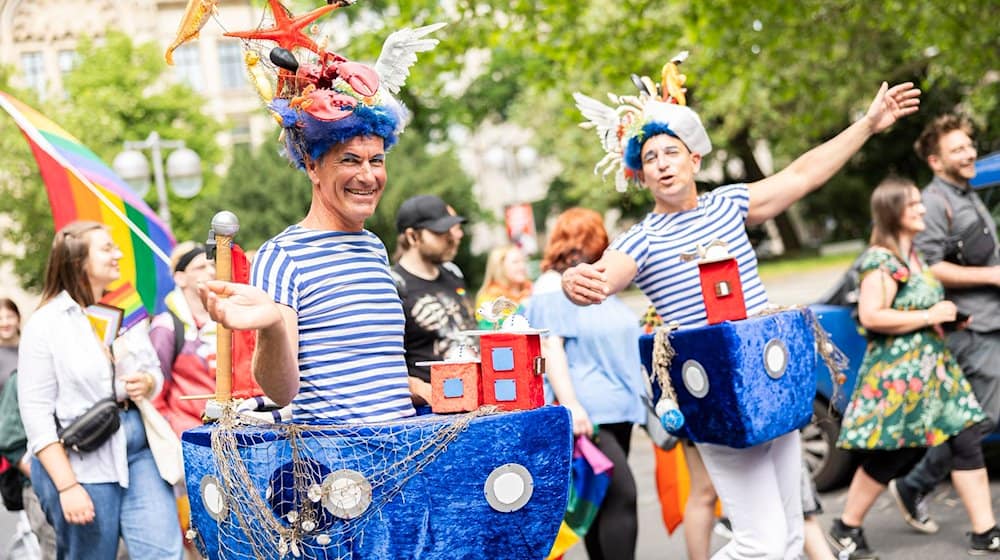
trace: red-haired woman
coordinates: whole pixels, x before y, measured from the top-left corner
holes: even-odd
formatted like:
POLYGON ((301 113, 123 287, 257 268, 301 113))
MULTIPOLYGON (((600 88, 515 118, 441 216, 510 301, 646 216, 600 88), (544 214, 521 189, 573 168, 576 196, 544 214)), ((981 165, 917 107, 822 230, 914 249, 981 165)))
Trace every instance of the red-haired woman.
POLYGON ((153 396, 163 382, 158 361, 144 329, 134 327, 114 341, 114 356, 94 333, 84 309, 99 300, 106 288, 120 277, 119 261, 122 255, 105 226, 94 222, 72 222, 57 232, 48 261, 41 304, 26 324, 20 344, 18 391, 20 412, 28 440, 28 453, 33 454, 30 481, 57 535, 58 559, 115 559, 120 536, 133 558, 180 558, 183 551, 172 487, 161 479, 147 442, 140 413, 132 402, 153 396), (119 401, 121 426, 105 443, 90 453, 66 450, 57 434, 57 423, 68 426, 98 401, 112 395, 119 401))
POLYGON ((638 318, 621 300, 613 296, 598 305, 580 307, 571 302, 560 288, 562 271, 581 262, 591 263, 600 258, 609 242, 601 217, 596 211, 573 207, 559 216, 549 236, 542 263, 543 273, 536 282, 532 295, 525 304, 525 314, 533 328, 548 329, 549 333, 542 341, 547 364, 547 381, 556 400, 571 410, 575 435, 592 435, 596 424, 596 444, 614 464, 613 476, 600 510, 585 538, 588 555, 591 560, 610 558, 633 558, 637 532, 636 485, 627 461, 633 424, 644 422, 645 416, 640 396, 645 387, 636 344, 641 333, 638 318))

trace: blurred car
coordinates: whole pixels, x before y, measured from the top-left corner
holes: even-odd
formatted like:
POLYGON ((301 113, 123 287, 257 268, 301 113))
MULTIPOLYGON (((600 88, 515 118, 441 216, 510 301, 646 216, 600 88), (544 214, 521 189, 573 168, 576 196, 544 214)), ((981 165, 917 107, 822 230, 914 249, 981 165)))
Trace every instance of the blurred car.
MULTIPOLYGON (((857 320, 856 307, 859 285, 858 257, 833 289, 816 303, 809 306, 813 310, 822 326, 829 332, 834 343, 847 356, 849 364, 845 382, 838 388, 832 381, 829 371, 821 360, 817 360, 816 377, 817 390, 813 406, 813 420, 801 431, 803 452, 818 489, 824 491, 838 487, 847 482, 854 471, 856 464, 851 453, 836 447, 841 417, 855 385, 858 368, 863 358, 866 346, 863 330, 857 320)), ((1000 218, 1000 151, 976 160, 977 175, 970 183, 977 191, 996 221, 1000 218)), ((1000 442, 1000 429, 987 438, 987 442, 1000 442)))

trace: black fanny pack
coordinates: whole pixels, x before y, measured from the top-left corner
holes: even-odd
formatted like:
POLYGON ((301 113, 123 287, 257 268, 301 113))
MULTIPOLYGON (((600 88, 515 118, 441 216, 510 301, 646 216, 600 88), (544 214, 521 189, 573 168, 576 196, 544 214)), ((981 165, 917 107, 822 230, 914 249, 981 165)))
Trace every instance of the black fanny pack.
POLYGON ((102 446, 120 428, 120 406, 115 397, 114 383, 115 375, 114 359, 111 357, 111 395, 96 402, 85 412, 63 429, 57 417, 55 417, 57 433, 64 448, 71 449, 79 453, 94 451, 102 446))
POLYGON ((954 233, 946 239, 945 246, 944 260, 964 266, 982 266, 989 263, 996 250, 995 244, 987 226, 977 211, 975 221, 962 231, 954 233))
POLYGON ((57 433, 64 447, 77 452, 88 452, 96 450, 104 444, 120 427, 120 405, 114 398, 108 397, 96 402, 93 406, 66 427, 62 428, 56 418, 57 433))
POLYGON ((955 231, 953 220, 953 209, 946 194, 937 190, 933 185, 926 190, 927 194, 939 197, 943 203, 947 221, 948 235, 945 240, 943 257, 945 261, 964 266, 982 266, 988 264, 996 252, 996 245, 991 234, 990 228, 984 220, 973 200, 975 220, 961 231, 955 231))

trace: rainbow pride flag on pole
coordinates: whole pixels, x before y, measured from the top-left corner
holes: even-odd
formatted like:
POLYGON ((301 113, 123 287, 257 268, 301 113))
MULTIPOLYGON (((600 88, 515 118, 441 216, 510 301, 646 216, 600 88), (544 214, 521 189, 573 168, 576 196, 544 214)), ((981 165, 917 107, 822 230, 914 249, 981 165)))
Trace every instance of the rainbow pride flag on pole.
POLYGON ((134 287, 148 313, 153 314, 165 310, 164 297, 173 287, 169 255, 176 241, 169 229, 147 205, 97 155, 52 121, 8 94, 0 90, 0 106, 10 114, 26 138, 37 162, 48 195, 56 231, 74 220, 88 220, 103 223, 110 228, 112 237, 124 254, 120 261, 121 279, 111 290, 130 282, 134 287))
POLYGON ((565 552, 584 537, 596 517, 608 488, 613 469, 613 463, 596 446, 587 436, 580 436, 575 440, 570 490, 566 512, 555 541, 546 560, 556 560, 562 558, 565 552))

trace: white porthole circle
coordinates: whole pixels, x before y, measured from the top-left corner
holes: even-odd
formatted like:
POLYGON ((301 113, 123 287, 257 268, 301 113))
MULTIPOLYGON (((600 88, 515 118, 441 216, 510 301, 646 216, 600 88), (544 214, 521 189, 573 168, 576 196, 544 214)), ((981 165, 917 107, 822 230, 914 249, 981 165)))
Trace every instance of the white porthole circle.
POLYGON ((327 475, 322 484, 323 492, 323 506, 333 515, 342 519, 353 519, 362 515, 370 507, 372 500, 372 488, 370 483, 360 472, 349 469, 340 469, 327 475))
POLYGON ((778 379, 783 376, 789 362, 789 352, 784 342, 779 339, 772 339, 765 345, 764 352, 764 364, 767 374, 774 379, 778 379))
POLYGON ((514 463, 508 463, 495 468, 488 477, 484 485, 484 493, 487 501, 494 510, 506 513, 520 510, 530 499, 533 492, 533 479, 530 473, 524 466, 514 463))
POLYGON ((217 479, 214 476, 208 475, 203 477, 200 486, 200 493, 202 501, 207 512, 213 519, 220 523, 224 521, 227 515, 227 506, 225 496, 217 479))
POLYGON ((697 360, 686 360, 682 366, 682 377, 685 387, 690 394, 697 398, 703 398, 709 393, 709 381, 707 373, 704 367, 697 360))

